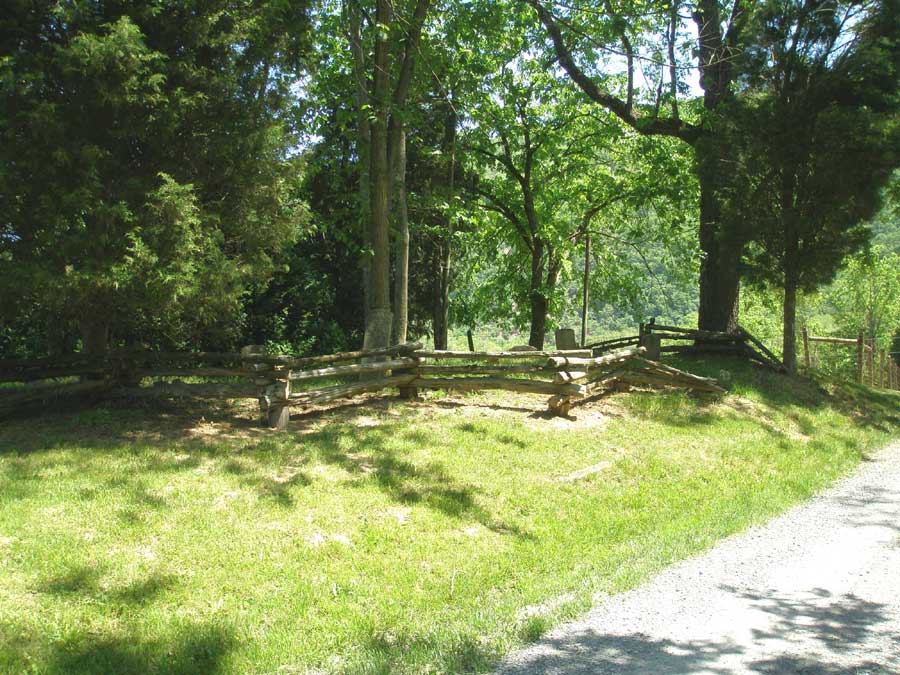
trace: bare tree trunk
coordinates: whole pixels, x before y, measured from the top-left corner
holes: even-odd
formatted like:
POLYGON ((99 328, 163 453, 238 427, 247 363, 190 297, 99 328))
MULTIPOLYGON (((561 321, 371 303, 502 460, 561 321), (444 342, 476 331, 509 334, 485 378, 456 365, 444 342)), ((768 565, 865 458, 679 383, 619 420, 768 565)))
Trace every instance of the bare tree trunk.
POLYGON ((784 291, 783 314, 783 363, 789 375, 797 374, 796 333, 796 314, 797 302, 799 254, 799 239, 795 220, 794 193, 790 178, 786 176, 783 180, 781 202, 781 215, 784 234, 784 248, 783 269, 784 291))
POLYGON ((395 205, 395 272, 393 332, 395 344, 401 344, 407 341, 408 321, 409 254, 410 238, 408 216, 406 184, 406 135, 402 122, 392 120, 392 141, 393 194, 395 205))
POLYGON ((82 353, 94 355, 103 355, 107 353, 109 345, 110 329, 109 323, 106 320, 94 317, 82 319, 79 324, 82 341, 82 353))
POLYGON ((537 238, 532 248, 532 264, 529 293, 530 298, 530 330, 529 345, 539 350, 543 349, 546 330, 546 322, 548 307, 547 299, 543 292, 544 270, 545 265, 544 252, 544 243, 537 238))
POLYGON ((584 252, 585 258, 584 262, 583 283, 581 335, 581 346, 584 347, 587 338, 589 295, 590 264, 591 250, 591 241, 590 232, 585 232, 585 245, 584 252))
POLYGON ((365 55, 362 44, 362 18, 358 0, 345 0, 344 9, 348 24, 348 34, 351 52, 353 57, 353 71, 357 111, 357 142, 356 146, 358 161, 358 207, 361 246, 365 252, 361 260, 364 316, 364 326, 368 327, 371 302, 370 295, 370 259, 369 255, 370 239, 370 195, 371 127, 368 113, 369 97, 366 70, 365 55))
MULTIPOLYGON (((446 213, 445 233, 437 238, 436 248, 435 283, 436 288, 433 326, 435 349, 446 349, 448 345, 449 317, 450 269, 452 255, 453 215, 451 207, 446 213)), ((451 91, 448 103, 448 112, 445 125, 444 145, 449 154, 448 183, 448 204, 453 204, 455 197, 456 161, 456 146, 458 119, 451 91)))
POLYGON ((783 329, 783 362, 788 374, 795 375, 797 371, 796 340, 796 317, 797 285, 795 275, 792 274, 786 277, 784 286, 783 329))
POLYGON ((451 253, 450 241, 449 237, 441 237, 436 244, 435 257, 435 303, 433 317, 433 326, 435 349, 447 349, 448 343, 449 317, 449 284, 451 253))
MULTIPOLYGON (((390 168, 388 158, 388 140, 387 125, 390 102, 389 90, 390 56, 389 31, 377 29, 376 34, 373 63, 373 76, 370 173, 371 187, 370 241, 373 253, 371 258, 369 278, 371 311, 366 328, 364 347, 371 349, 385 347, 390 343, 391 326, 389 206, 390 202, 390 168)), ((391 0, 377 0, 375 22, 377 26, 390 26, 392 21, 391 0)))
MULTIPOLYGON (((738 325, 740 277, 740 261, 744 249, 734 235, 728 236, 722 222, 721 206, 717 192, 718 182, 717 177, 722 170, 720 153, 713 152, 708 156, 699 155, 700 212, 699 243, 704 255, 701 264, 699 289, 698 327, 702 330, 725 332, 735 332, 738 325)), ((709 152, 701 147, 696 147, 697 154, 709 152)))

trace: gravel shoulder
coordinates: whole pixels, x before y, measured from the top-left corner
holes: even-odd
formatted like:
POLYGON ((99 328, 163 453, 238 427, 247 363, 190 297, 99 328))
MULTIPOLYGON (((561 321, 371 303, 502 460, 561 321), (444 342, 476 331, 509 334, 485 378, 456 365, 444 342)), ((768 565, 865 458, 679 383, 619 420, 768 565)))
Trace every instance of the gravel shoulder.
POLYGON ((534 645, 510 655, 498 671, 504 675, 548 674, 686 674, 739 675, 754 673, 821 675, 896 675, 900 674, 900 446, 899 442, 873 455, 857 472, 809 502, 760 527, 727 539, 705 554, 674 565, 640 588, 604 599, 581 620, 561 626, 534 645))

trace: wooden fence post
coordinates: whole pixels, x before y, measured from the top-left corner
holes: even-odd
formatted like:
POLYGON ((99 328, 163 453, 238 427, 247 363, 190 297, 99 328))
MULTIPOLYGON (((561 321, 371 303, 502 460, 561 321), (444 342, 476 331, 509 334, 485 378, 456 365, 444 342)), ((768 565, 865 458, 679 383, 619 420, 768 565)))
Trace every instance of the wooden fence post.
POLYGON ((475 351, 473 338, 473 334, 471 329, 467 329, 467 338, 469 350, 470 352, 474 352, 475 351))
MULTIPOLYGON (((282 378, 275 380, 276 374, 267 372, 274 368, 260 364, 246 364, 242 366, 259 373, 260 378, 258 383, 267 385, 258 398, 260 412, 264 423, 272 429, 283 430, 287 428, 290 417, 289 399, 290 393, 290 387, 289 372, 284 373, 282 378)), ((269 353, 264 345, 248 345, 241 349, 241 355, 263 355, 269 353)))
POLYGON ((865 353, 864 344, 864 336, 862 332, 859 332, 857 339, 857 380, 858 384, 863 384, 863 362, 865 353))
POLYGON ((875 387, 876 383, 875 372, 875 360, 874 356, 875 348, 875 341, 874 337, 869 338, 868 362, 869 380, 870 386, 875 387))
POLYGON ((885 388, 885 375, 886 353, 884 349, 880 350, 879 365, 879 388, 885 388))
POLYGON ((811 369, 811 357, 810 352, 809 335, 808 330, 805 326, 802 330, 803 345, 804 353, 804 361, 806 369, 809 370, 811 369))

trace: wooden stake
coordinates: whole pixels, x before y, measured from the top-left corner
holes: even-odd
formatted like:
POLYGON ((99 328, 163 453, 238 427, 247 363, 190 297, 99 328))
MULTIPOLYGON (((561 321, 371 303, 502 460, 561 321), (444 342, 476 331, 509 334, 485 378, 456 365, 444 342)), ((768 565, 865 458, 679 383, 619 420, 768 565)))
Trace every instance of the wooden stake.
POLYGON ((804 361, 806 369, 809 370, 811 369, 811 357, 810 352, 809 335, 808 330, 805 326, 802 330, 802 334, 804 354, 804 361))
POLYGON ((863 384, 863 371, 864 347, 864 336, 862 332, 859 332, 857 339, 857 380, 858 384, 863 384))

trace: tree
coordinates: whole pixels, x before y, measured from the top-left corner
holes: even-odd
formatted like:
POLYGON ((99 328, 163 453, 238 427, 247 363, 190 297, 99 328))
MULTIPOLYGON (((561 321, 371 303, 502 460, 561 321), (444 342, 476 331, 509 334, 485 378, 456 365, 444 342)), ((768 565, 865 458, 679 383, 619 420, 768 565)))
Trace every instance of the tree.
MULTIPOLYGON (((667 218, 648 217, 653 203, 685 187, 669 154, 649 148, 647 142, 611 116, 582 101, 560 77, 538 59, 528 57, 515 59, 485 80, 483 96, 470 111, 472 125, 465 142, 481 178, 471 189, 481 200, 480 206, 491 214, 480 251, 499 251, 494 263, 496 271, 491 295, 503 284, 502 297, 516 302, 510 313, 526 310, 530 327, 529 345, 542 349, 553 305, 562 299, 557 289, 561 276, 570 274, 572 254, 591 235, 602 252, 604 245, 624 259, 636 241, 645 242, 671 234, 667 218), (642 208, 645 217, 634 231, 632 214, 642 208), (646 222, 658 223, 658 232, 647 232, 646 222)), ((608 275, 607 269, 597 269, 595 274, 608 275)), ((635 276, 643 276, 646 270, 641 266, 635 276)))
POLYGON ((423 26, 431 0, 417 0, 405 15, 398 13, 390 0, 375 0, 374 14, 369 26, 373 43, 371 62, 367 61, 363 32, 363 8, 359 0, 345 0, 344 13, 347 18, 358 114, 358 155, 362 161, 368 156, 368 171, 360 171, 360 196, 364 199, 368 191, 368 243, 372 252, 365 275, 367 310, 365 345, 370 348, 387 346, 393 331, 397 340, 405 340, 407 321, 408 257, 409 241, 405 183, 406 171, 405 131, 403 119, 423 26), (390 240, 392 199, 396 202, 398 247, 396 255, 399 269, 395 302, 396 322, 391 311, 390 240))
POLYGON ((295 191, 298 177, 287 155, 293 142, 289 118, 289 86, 302 61, 307 24, 302 4, 220 2, 195 7, 193 3, 170 2, 158 7, 140 3, 16 4, 5 13, 0 32, 0 190, 0 304, 5 317, 27 304, 52 307, 62 319, 79 323, 84 350, 104 352, 112 336, 180 344, 201 338, 224 340, 241 321, 241 299, 246 289, 263 284, 276 268, 278 251, 297 234, 304 214, 295 191))
POLYGON ((883 346, 887 346, 892 335, 900 326, 900 254, 888 253, 878 246, 869 251, 865 251, 850 258, 845 269, 841 271, 826 292, 826 300, 833 308, 837 325, 843 334, 852 335, 862 332, 867 336, 876 338, 883 346))
POLYGON ((742 69, 747 87, 731 110, 737 126, 733 146, 739 161, 731 204, 731 217, 749 223, 754 234, 748 257, 748 272, 754 280, 778 285, 784 291, 783 356, 787 371, 796 372, 796 312, 798 291, 812 291, 831 280, 844 258, 862 247, 870 234, 862 224, 878 211, 882 190, 900 159, 900 134, 895 119, 900 101, 896 93, 897 46, 900 29, 886 2, 879 9, 864 2, 839 3, 765 3, 752 14, 747 31, 757 37, 742 69))
POLYGON ((703 255, 699 283, 699 328, 726 332, 737 327, 741 255, 746 234, 737 223, 727 223, 722 217, 722 191, 729 186, 730 150, 719 127, 719 111, 732 100, 736 80, 735 57, 741 51, 746 11, 742 0, 734 0, 726 9, 716 0, 699 0, 694 6, 677 2, 616 3, 610 0, 573 4, 523 0, 534 10, 549 35, 561 67, 591 101, 608 110, 642 135, 676 137, 694 150, 694 166, 699 185, 699 240, 703 255), (694 103, 684 75, 697 70, 703 95, 701 110, 694 103), (692 35, 681 19, 685 13, 692 18, 696 35, 692 35), (642 77, 635 77, 639 66, 642 77))

